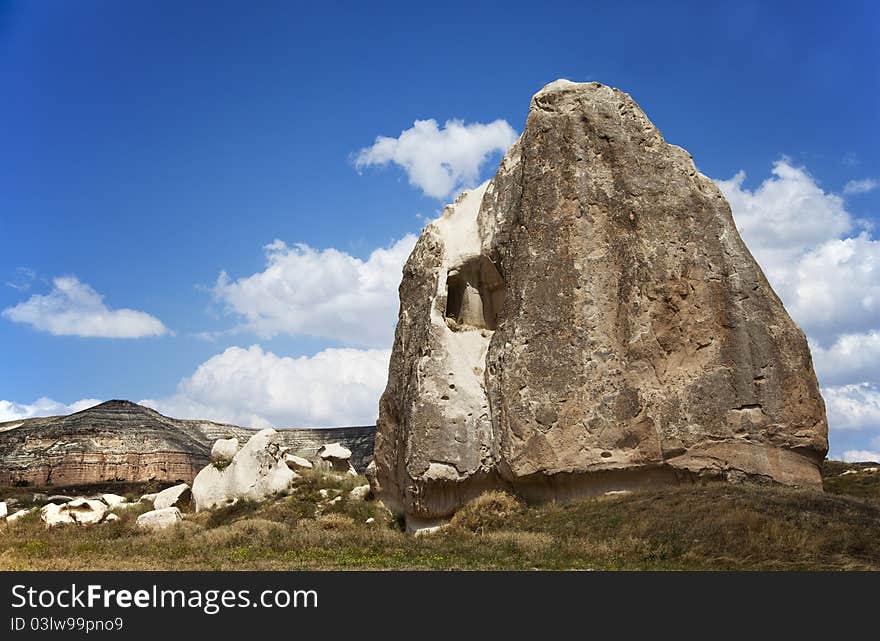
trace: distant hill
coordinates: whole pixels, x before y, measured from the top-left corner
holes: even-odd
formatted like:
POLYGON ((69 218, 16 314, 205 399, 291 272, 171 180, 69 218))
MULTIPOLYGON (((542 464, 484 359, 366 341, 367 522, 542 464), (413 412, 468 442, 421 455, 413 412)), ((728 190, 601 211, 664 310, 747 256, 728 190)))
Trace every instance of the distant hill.
MULTIPOLYGON (((209 461, 211 446, 216 439, 235 436, 245 443, 256 430, 233 425, 199 420, 184 420, 167 417, 149 408, 124 400, 111 400, 86 410, 65 416, 47 417, 0 423, 0 485, 47 485, 62 486, 119 481, 130 482, 191 480, 209 461)), ((311 456, 323 443, 340 442, 353 451, 352 462, 360 472, 372 457, 375 426, 279 430, 285 445, 303 456, 311 456)))

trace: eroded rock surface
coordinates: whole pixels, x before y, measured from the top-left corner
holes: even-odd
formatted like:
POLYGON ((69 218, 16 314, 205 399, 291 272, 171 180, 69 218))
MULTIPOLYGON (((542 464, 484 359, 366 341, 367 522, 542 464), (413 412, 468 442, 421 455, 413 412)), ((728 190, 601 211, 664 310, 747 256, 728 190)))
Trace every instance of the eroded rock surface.
POLYGON ((227 505, 241 499, 262 500, 277 493, 285 492, 293 479, 297 478, 297 474, 290 469, 284 459, 280 436, 276 430, 266 429, 257 433, 235 455, 226 467, 219 467, 215 464, 211 464, 202 469, 193 481, 192 496, 197 511, 227 505))
POLYGON ((424 230, 404 269, 400 290, 401 306, 387 385, 380 406, 372 486, 381 499, 417 521, 442 518, 485 489, 503 487, 535 499, 567 498, 672 483, 704 475, 736 480, 752 478, 820 488, 819 465, 828 448, 825 413, 804 335, 788 315, 736 231, 729 205, 712 181, 698 172, 688 152, 667 142, 629 95, 600 84, 556 81, 533 97, 524 134, 507 154, 493 180, 463 195, 424 230))

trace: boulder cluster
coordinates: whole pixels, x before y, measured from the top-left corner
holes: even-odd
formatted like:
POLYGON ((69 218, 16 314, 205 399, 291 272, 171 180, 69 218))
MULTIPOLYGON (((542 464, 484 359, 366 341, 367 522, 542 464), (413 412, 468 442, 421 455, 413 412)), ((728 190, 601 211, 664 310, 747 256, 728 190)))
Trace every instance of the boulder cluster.
POLYGON ((312 460, 293 454, 282 443, 279 433, 272 429, 265 429, 252 436, 244 446, 240 446, 237 437, 217 440, 211 450, 211 463, 200 471, 193 482, 192 493, 196 511, 221 507, 243 499, 259 501, 287 491, 302 470, 320 469, 327 472, 358 476, 351 463, 352 451, 339 443, 326 444, 321 446, 312 460))

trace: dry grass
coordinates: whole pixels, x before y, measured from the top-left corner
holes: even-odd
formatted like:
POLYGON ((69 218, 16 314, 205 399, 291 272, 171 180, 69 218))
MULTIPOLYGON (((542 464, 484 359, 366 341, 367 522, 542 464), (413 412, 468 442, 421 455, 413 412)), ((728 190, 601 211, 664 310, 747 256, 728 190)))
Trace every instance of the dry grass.
MULTIPOLYGON (((0 569, 63 570, 229 569, 234 570, 356 569, 880 569, 880 503, 871 499, 766 486, 711 484, 582 501, 564 505, 526 506, 509 495, 495 491, 480 497, 458 512, 450 527, 431 537, 412 537, 401 532, 392 516, 374 502, 347 501, 347 492, 364 479, 342 479, 316 474, 299 479, 295 493, 262 504, 244 503, 210 513, 188 514, 180 525, 162 532, 142 532, 135 527, 135 518, 145 507, 117 511, 121 521, 84 528, 73 526, 46 530, 35 513, 0 532, 0 569), (342 500, 328 507, 328 498, 343 496, 342 500)), ((851 482, 860 493, 862 484, 851 482)))

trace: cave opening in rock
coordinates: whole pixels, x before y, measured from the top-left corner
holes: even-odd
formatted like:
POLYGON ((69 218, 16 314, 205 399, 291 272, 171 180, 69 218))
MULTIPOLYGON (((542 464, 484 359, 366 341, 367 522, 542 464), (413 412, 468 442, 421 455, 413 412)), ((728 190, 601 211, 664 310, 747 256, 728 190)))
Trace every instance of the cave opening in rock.
POLYGON ((483 255, 468 260, 458 267, 448 271, 447 282, 446 317, 461 325, 494 330, 497 326, 498 318, 504 302, 504 282, 494 264, 483 255))

